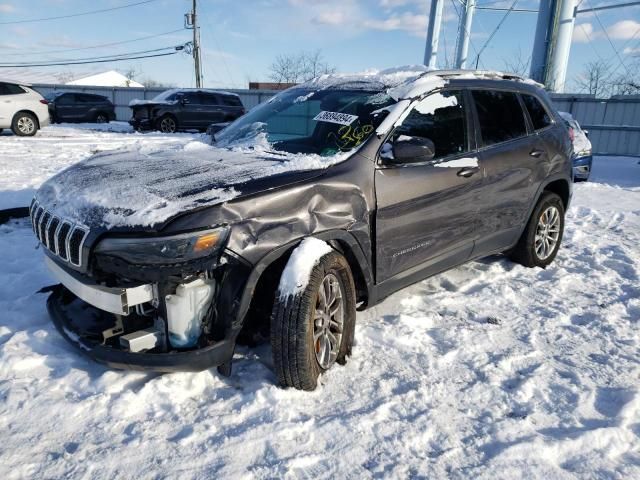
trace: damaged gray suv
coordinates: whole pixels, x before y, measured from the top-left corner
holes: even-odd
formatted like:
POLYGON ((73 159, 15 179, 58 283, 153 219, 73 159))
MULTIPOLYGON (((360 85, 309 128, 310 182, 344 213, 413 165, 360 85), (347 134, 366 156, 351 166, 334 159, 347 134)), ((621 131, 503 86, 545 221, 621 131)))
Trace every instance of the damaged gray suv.
POLYGON ((122 150, 98 154, 57 174, 40 188, 31 205, 31 220, 52 274, 59 280, 48 300, 48 309, 61 335, 85 354, 112 367, 162 371, 198 371, 215 366, 229 376, 236 343, 243 336, 270 335, 275 372, 281 384, 311 391, 324 371, 347 360, 353 344, 356 312, 374 305, 396 290, 473 259, 502 252, 527 267, 544 267, 554 260, 562 239, 565 214, 571 195, 571 143, 566 127, 537 83, 494 72, 394 70, 373 75, 327 75, 283 92, 216 133, 211 145, 194 141, 181 148, 122 150))

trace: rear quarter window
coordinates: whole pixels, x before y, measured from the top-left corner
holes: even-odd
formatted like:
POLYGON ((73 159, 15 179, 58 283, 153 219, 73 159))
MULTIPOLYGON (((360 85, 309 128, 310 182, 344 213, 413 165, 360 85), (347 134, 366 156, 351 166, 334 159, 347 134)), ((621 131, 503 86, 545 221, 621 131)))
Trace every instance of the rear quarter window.
POLYGON ((552 124, 553 122, 547 110, 537 98, 531 95, 525 94, 521 94, 524 103, 535 130, 540 130, 552 124))
POLYGON ((242 107, 242 104, 239 98, 234 96, 222 96, 221 99, 222 99, 223 105, 227 106, 236 107, 242 107))
POLYGON ((499 143, 527 135, 527 131, 524 113, 516 93, 512 92, 493 90, 473 90, 472 94, 475 104, 478 117, 483 147, 499 143))

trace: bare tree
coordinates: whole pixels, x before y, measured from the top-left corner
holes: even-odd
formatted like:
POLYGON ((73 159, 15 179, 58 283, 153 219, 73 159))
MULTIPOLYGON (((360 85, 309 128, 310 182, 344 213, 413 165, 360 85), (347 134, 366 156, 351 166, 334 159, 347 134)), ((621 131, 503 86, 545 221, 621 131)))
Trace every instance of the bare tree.
POLYGON ((139 73, 135 67, 131 67, 122 74, 127 78, 126 85, 128 87, 130 86, 131 82, 135 80, 135 79, 139 74, 139 73))
POLYGON ((503 59, 504 68, 505 72, 512 73, 522 76, 528 76, 529 69, 530 65, 530 61, 531 57, 525 58, 520 47, 518 47, 518 50, 512 53, 511 57, 503 59))
POLYGON ((54 75, 56 79, 59 84, 65 84, 71 81, 76 77, 73 72, 69 71, 63 72, 62 71, 54 75))
POLYGON ((605 62, 601 60, 586 63, 582 73, 576 76, 574 82, 579 92, 583 92, 597 96, 603 97, 609 94, 609 85, 607 84, 609 65, 605 62))
POLYGON ((335 68, 324 61, 321 50, 313 52, 301 52, 297 54, 282 55, 278 55, 269 68, 270 72, 269 76, 274 82, 283 83, 297 83, 304 82, 323 74, 335 72, 335 68))
POLYGON ((146 77, 141 80, 141 83, 147 88, 173 88, 177 86, 174 83, 159 81, 151 78, 146 77))

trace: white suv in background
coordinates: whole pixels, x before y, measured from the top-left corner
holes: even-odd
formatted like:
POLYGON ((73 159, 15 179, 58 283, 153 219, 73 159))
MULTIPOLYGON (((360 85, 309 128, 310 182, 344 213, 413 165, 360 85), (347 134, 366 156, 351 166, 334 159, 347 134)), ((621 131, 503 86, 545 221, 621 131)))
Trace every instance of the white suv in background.
POLYGON ((25 85, 12 82, 0 81, 0 133, 3 129, 10 128, 15 135, 24 136, 33 136, 39 128, 46 126, 50 121, 47 101, 37 92, 25 85))

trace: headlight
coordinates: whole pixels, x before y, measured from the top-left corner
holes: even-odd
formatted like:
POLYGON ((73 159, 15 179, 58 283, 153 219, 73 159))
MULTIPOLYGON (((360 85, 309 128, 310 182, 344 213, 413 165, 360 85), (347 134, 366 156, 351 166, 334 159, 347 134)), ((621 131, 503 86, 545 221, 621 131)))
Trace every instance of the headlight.
POLYGON ((99 243, 96 248, 96 253, 117 257, 134 264, 175 264, 209 256, 221 248, 226 240, 229 229, 225 227, 162 237, 132 238, 106 238, 99 243))
POLYGON ((585 149, 583 150, 582 150, 576 154, 575 155, 576 158, 589 156, 592 154, 592 150, 590 149, 585 149))

